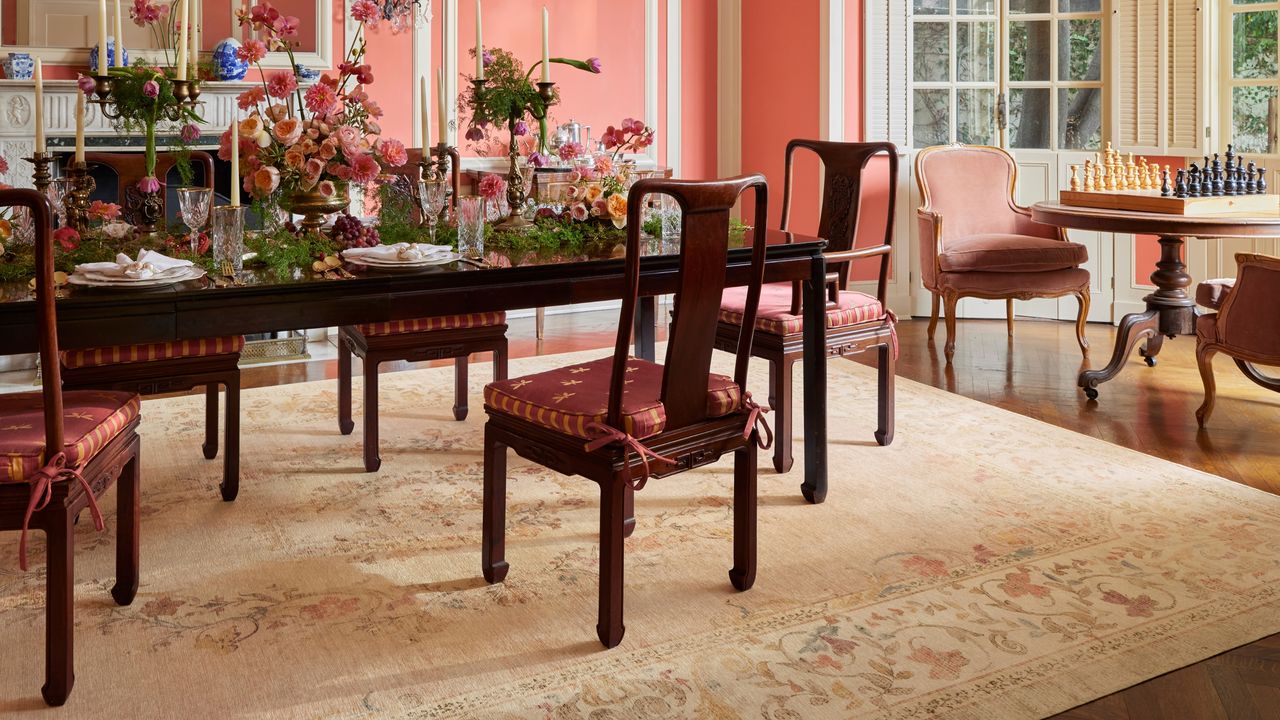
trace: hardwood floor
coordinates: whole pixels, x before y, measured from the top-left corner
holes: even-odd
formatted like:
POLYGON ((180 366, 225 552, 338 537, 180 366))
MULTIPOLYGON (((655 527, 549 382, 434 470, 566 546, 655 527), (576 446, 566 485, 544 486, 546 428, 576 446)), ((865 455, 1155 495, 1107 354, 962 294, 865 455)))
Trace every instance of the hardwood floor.
MULTIPOLYGON (((1193 412, 1202 400, 1202 388, 1194 358, 1195 340, 1186 336, 1165 343, 1154 369, 1133 358, 1116 379, 1101 386, 1098 402, 1088 403, 1074 383, 1082 363, 1071 323, 1018 320, 1012 340, 1006 336, 1004 321, 960 321, 954 365, 947 367, 942 358, 943 329, 930 344, 925 320, 900 322, 899 375, 1110 442, 1280 495, 1280 443, 1275 442, 1280 420, 1280 397, 1249 383, 1226 357, 1214 362, 1219 393, 1217 407, 1207 430, 1199 431, 1193 412)), ((1057 715, 1057 720, 1280 720, 1280 633, 1057 715)), ((547 316, 545 340, 535 340, 532 318, 511 320, 510 347, 513 358, 610 347, 616 335, 615 311, 547 316)), ((316 362, 243 369, 243 386, 257 387, 335 377, 335 361, 316 362)), ((1088 328, 1095 368, 1109 359, 1115 329, 1092 323, 1088 328)), ((385 364, 384 372, 424 365, 385 364)), ((873 365, 873 353, 857 360, 873 365)), ((481 378, 476 376, 472 395, 477 395, 481 378)))

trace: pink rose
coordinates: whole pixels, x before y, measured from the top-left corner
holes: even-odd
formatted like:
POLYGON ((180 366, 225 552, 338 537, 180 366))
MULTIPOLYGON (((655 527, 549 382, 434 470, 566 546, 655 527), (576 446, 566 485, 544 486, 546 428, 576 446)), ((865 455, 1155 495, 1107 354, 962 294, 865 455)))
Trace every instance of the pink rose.
POLYGON ((404 165, 408 160, 407 152, 402 142, 394 139, 384 139, 379 141, 377 147, 380 155, 384 163, 391 167, 398 167, 404 165))
POLYGON ((334 181, 326 180, 319 183, 318 187, 318 191, 322 197, 330 198, 336 195, 336 188, 333 182, 334 181))
POLYGON ((64 250, 69 251, 74 250, 78 247, 81 238, 78 232, 72 227, 66 226, 54 231, 53 238, 64 250))
POLYGON ((282 99, 286 98, 298 88, 297 80, 293 71, 278 71, 270 74, 267 79, 267 92, 270 96, 282 99))
POLYGON ((302 126, 301 121, 295 118, 285 118, 274 125, 272 132, 276 140, 287 146, 292 145, 300 140, 302 133, 302 126))
POLYGON ((317 153, 322 160, 332 160, 337 154, 337 142, 331 138, 324 141, 320 146, 317 153))
POLYGON ((589 213, 585 204, 578 203, 571 206, 571 217, 576 221, 582 222, 588 220, 589 213))
POLYGON ((279 122, 288 116, 288 108, 284 104, 276 103, 269 106, 266 111, 267 117, 273 121, 271 122, 279 122))
POLYGON ((359 151, 360 132, 355 126, 349 125, 342 125, 335 129, 331 137, 340 145, 345 153, 351 155, 359 151))
POLYGON ((150 98, 157 98, 161 87, 158 82, 154 80, 148 80, 143 84, 142 89, 143 95, 150 98))
POLYGON ((161 185, 158 179, 153 176, 147 176, 138 181, 137 187, 141 192, 148 193, 154 193, 159 192, 161 185))
POLYGON ((279 185, 280 179, 280 173, 274 166, 264 166, 256 171, 253 176, 253 181, 255 189, 260 196, 265 196, 274 192, 279 185))

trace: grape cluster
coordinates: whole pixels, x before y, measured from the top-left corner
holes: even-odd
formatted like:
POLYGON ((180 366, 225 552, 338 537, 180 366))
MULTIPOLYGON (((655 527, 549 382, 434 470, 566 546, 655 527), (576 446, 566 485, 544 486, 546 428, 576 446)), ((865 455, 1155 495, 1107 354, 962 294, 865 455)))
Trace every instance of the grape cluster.
POLYGON ((380 244, 380 237, 376 228, 365 225, 357 218, 345 212, 335 218, 332 228, 331 235, 332 239, 345 249, 375 247, 380 244))

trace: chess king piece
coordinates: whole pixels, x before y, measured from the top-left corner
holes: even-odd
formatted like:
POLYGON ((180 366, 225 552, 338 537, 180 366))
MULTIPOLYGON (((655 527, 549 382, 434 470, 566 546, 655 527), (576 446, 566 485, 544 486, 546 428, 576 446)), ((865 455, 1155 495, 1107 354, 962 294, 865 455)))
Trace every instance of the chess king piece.
POLYGON ((1233 196, 1237 194, 1235 168, 1229 159, 1222 181, 1223 195, 1228 196, 1233 196))
POLYGON ((1230 170, 1234 167, 1236 155, 1235 156, 1233 144, 1227 144, 1225 156, 1227 169, 1230 170))
POLYGON ((1168 197, 1171 195, 1170 178, 1170 174, 1168 166, 1165 166, 1162 175, 1162 180, 1160 190, 1161 197, 1168 197))
MULTIPOLYGON (((1179 168, 1176 175, 1176 179, 1174 187, 1174 195, 1178 198, 1184 198, 1188 197, 1188 186, 1186 180, 1187 174, 1184 169, 1179 168)), ((1192 167, 1195 167, 1193 163, 1192 167)))
POLYGON ((1069 187, 1071 191, 1081 191, 1081 181, 1078 175, 1080 169, 1080 165, 1070 165, 1070 172, 1071 174, 1069 182, 1069 187))
POLYGON ((1257 193, 1257 183, 1255 179, 1256 166, 1254 161, 1249 161, 1246 171, 1246 186, 1245 190, 1246 194, 1253 194, 1257 193))

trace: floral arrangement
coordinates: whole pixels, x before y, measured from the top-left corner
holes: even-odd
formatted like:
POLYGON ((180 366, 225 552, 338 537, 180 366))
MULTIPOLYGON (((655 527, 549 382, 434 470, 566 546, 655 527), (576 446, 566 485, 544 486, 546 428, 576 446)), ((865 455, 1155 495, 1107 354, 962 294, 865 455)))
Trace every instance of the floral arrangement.
MULTIPOLYGON (((13 234, 12 224, 8 218, 11 209, 7 207, 0 207, 0 255, 4 254, 4 243, 9 241, 13 234)), ((3 178, 9 169, 8 161, 2 156, 0 156, 0 190, 11 187, 3 182, 3 178)))
POLYGON ((137 27, 149 28, 154 42, 154 46, 163 49, 166 65, 171 65, 169 52, 176 47, 179 36, 181 22, 172 10, 179 0, 167 4, 162 2, 151 2, 147 0, 133 0, 128 14, 137 27))
POLYGON ((626 152, 639 153, 653 144, 656 132, 642 121, 628 118, 622 121, 621 127, 608 126, 601 140, 605 150, 612 150, 612 159, 616 161, 620 155, 626 152))
POLYGON ((576 176, 565 192, 568 217, 577 222, 602 221, 611 222, 617 229, 625 228, 627 223, 627 196, 630 177, 627 169, 615 170, 607 157, 598 158, 596 167, 574 171, 576 176))
MULTIPOLYGON (((327 73, 303 92, 295 70, 262 71, 261 63, 270 49, 288 53, 290 67, 296 67, 294 51, 298 44, 298 18, 282 14, 266 2, 238 12, 239 21, 265 40, 248 39, 239 51, 239 57, 258 66, 263 76, 262 85, 248 89, 237 98, 240 109, 250 114, 238 124, 241 172, 245 191, 259 198, 315 191, 327 199, 343 193, 348 182, 366 183, 375 179, 385 167, 397 167, 408 161, 407 151, 400 140, 380 138, 382 110, 364 89, 374 82, 373 70, 364 60, 366 46, 363 31, 390 19, 392 30, 412 20, 413 3, 406 0, 360 0, 352 5, 351 15, 359 24, 335 77, 327 73)), ((230 160, 231 129, 221 136, 219 157, 230 160)))

